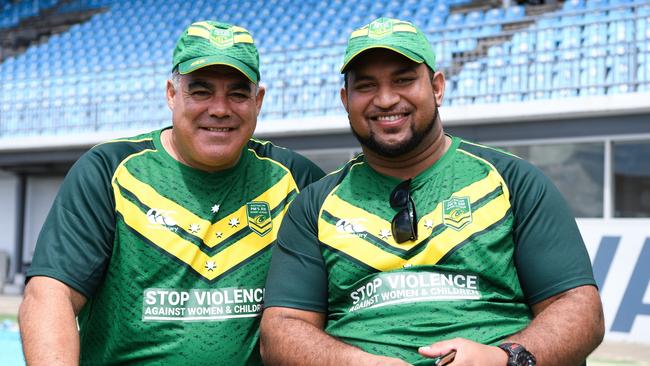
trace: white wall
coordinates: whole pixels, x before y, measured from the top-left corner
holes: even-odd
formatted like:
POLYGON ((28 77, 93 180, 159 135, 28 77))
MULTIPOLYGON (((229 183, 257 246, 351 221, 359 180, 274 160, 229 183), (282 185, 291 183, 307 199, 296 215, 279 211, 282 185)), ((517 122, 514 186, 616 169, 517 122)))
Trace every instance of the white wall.
POLYGON ((15 253, 16 225, 16 197, 18 180, 16 176, 8 172, 2 171, 0 169, 0 222, 2 227, 2 231, 0 235, 0 251, 3 251, 9 254, 9 258, 13 261, 16 257, 15 253))
POLYGON ((63 177, 31 177, 27 178, 26 196, 24 242, 24 250, 23 257, 27 262, 31 260, 38 235, 63 180, 63 177))

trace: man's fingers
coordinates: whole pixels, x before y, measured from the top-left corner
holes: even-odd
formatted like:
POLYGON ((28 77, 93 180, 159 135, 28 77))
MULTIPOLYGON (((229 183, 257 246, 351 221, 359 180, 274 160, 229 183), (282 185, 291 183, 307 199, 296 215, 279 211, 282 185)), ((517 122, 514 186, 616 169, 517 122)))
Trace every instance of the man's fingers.
POLYGON ((426 357, 431 358, 439 357, 447 354, 452 351, 456 350, 457 348, 453 342, 454 341, 442 341, 444 342, 439 342, 426 346, 420 347, 418 350, 419 354, 426 357))

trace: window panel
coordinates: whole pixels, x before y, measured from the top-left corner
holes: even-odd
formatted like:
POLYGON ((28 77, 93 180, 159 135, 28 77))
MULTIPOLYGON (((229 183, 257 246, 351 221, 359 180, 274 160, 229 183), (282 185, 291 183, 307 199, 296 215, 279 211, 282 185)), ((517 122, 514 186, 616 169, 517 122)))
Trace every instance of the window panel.
POLYGON ((566 144, 548 144, 538 145, 508 146, 503 148, 530 162, 542 170, 545 175, 551 179, 567 201, 576 217, 603 217, 604 162, 604 143, 568 143, 566 144))
POLYGON ((614 192, 614 216, 631 218, 640 217, 650 217, 650 140, 644 141, 622 142, 613 143, 613 170, 614 192))

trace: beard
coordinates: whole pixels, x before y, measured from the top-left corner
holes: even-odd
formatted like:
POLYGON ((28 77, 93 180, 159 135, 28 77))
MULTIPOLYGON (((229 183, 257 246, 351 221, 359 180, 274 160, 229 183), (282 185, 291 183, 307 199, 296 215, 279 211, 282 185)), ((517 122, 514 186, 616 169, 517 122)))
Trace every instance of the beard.
POLYGON ((437 118, 438 113, 436 107, 436 112, 430 121, 422 127, 419 131, 415 129, 415 124, 411 124, 409 128, 412 136, 410 138, 395 145, 391 145, 383 143, 377 140, 372 129, 367 137, 363 137, 357 133, 350 122, 350 126, 353 134, 359 143, 377 155, 388 158, 396 158, 404 155, 415 149, 433 129, 437 118))

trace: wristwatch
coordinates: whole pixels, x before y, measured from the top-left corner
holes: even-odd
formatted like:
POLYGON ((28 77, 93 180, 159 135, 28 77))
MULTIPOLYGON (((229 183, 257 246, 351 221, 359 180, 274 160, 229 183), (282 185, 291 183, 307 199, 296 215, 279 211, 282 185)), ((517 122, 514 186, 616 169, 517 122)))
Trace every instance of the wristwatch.
POLYGON ((505 351, 508 355, 508 359, 507 366, 536 366, 536 360, 532 353, 525 349, 522 345, 515 343, 501 343, 498 347, 505 351))

